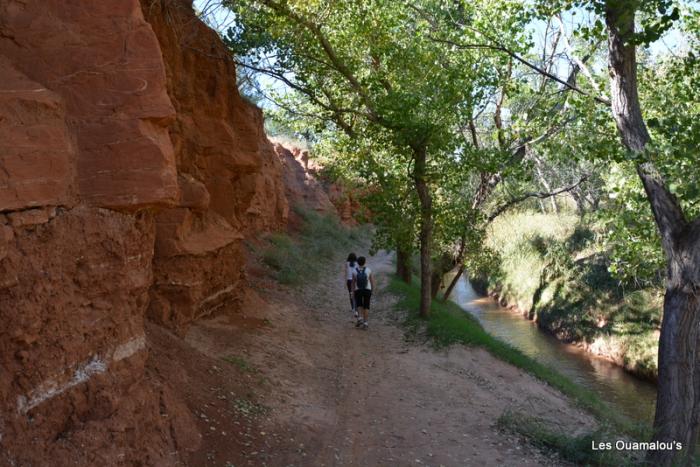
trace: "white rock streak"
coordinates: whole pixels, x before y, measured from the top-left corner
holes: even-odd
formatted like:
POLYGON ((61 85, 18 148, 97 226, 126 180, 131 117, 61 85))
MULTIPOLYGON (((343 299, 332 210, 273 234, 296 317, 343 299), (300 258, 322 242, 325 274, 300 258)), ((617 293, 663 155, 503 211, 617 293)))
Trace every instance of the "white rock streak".
POLYGON ((95 354, 91 359, 75 367, 65 369, 55 377, 46 380, 23 396, 18 396, 17 403, 17 412, 23 415, 30 410, 76 386, 89 380, 92 376, 107 372, 109 361, 116 362, 129 357, 144 349, 146 345, 146 339, 144 335, 140 335, 118 346, 104 358, 95 354))

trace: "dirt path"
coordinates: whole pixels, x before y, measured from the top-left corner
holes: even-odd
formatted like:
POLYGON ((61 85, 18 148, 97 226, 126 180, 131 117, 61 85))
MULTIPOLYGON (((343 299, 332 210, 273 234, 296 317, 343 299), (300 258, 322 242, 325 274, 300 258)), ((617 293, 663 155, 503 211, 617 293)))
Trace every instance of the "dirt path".
POLYGON ((515 409, 552 420, 565 432, 574 433, 594 425, 591 417, 574 408, 561 394, 518 369, 496 359, 483 350, 456 346, 446 351, 437 351, 425 345, 405 341, 403 332, 396 323, 395 299, 385 290, 392 267, 390 254, 382 253, 368 260, 380 284, 373 297, 369 331, 354 328, 339 267, 330 269, 320 283, 297 292, 281 289, 263 281, 258 286, 258 293, 265 301, 250 299, 246 319, 267 323, 249 334, 231 333, 242 324, 225 314, 200 322, 186 337, 190 344, 212 356, 236 355, 268 383, 259 385, 257 396, 269 410, 259 421, 250 449, 245 455, 249 465, 371 466, 420 465, 440 466, 558 465, 558 459, 546 457, 516 437, 497 431, 495 422, 506 409, 515 409))

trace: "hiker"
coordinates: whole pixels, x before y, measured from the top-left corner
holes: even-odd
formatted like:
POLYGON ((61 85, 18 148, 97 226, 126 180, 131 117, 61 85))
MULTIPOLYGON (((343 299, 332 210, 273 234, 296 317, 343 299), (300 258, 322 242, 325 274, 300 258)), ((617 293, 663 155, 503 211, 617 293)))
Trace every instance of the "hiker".
POLYGON ((357 265, 357 258, 355 253, 350 253, 348 256, 344 266, 344 275, 346 279, 346 283, 349 295, 351 307, 351 311, 356 319, 359 316, 356 308, 353 290, 353 273, 357 265))
POLYGON ((356 327, 366 330, 368 327, 368 316, 372 291, 375 287, 374 281, 374 277, 370 268, 366 264, 366 257, 360 256, 357 260, 358 265, 353 272, 352 288, 354 291, 356 309, 358 310, 360 315, 357 320, 356 327))

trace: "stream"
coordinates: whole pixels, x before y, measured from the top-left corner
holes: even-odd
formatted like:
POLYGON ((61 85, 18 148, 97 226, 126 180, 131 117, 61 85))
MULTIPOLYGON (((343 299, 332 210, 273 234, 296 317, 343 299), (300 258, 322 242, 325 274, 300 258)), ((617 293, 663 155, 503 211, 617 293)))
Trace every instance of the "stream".
MULTIPOLYGON (((595 392, 601 399, 633 420, 651 424, 654 414, 656 389, 653 384, 636 378, 613 363, 588 353, 574 345, 565 344, 538 328, 536 324, 520 315, 500 306, 491 298, 481 296, 475 292, 467 278, 463 276, 455 287, 451 295, 451 300, 478 319, 487 332, 517 348, 530 357, 557 370, 579 384, 595 392)), ((454 272, 445 279, 452 280, 454 272)))

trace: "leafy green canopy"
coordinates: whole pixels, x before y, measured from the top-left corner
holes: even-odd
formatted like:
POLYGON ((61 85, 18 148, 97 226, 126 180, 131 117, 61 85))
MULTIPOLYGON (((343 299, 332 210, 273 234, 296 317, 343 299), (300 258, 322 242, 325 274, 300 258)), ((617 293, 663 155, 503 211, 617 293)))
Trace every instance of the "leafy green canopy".
MULTIPOLYGON (((417 147, 426 148, 428 157, 425 176, 435 200, 433 207, 441 227, 464 219, 458 211, 466 204, 457 196, 472 171, 500 165, 507 152, 466 150, 461 130, 473 117, 475 107, 487 107, 501 81, 502 70, 509 65, 510 58, 496 50, 456 46, 444 37, 443 30, 459 31, 460 37, 473 43, 484 42, 483 33, 497 35, 515 51, 525 47, 526 17, 519 2, 423 0, 419 1, 313 1, 245 0, 230 3, 238 19, 236 27, 228 31, 227 42, 242 65, 284 82, 293 91, 277 97, 281 105, 306 125, 313 123, 316 132, 353 157, 349 164, 336 164, 356 176, 359 183, 375 183, 381 187, 371 199, 380 229, 394 242, 407 242, 413 235, 417 214, 415 194, 411 192, 413 151, 417 147)), ((447 227, 445 232, 437 237, 438 242, 455 240, 447 227)))
MULTIPOLYGON (((640 97, 652 136, 654 161, 665 178, 670 181, 669 188, 677 196, 687 216, 692 219, 700 215, 700 167, 697 163, 700 144, 700 30, 698 23, 699 14, 695 12, 683 18, 683 25, 690 38, 690 49, 687 54, 675 57, 671 56, 659 62, 644 62, 640 70, 640 97)), ((618 165, 606 175, 607 188, 610 192, 610 200, 602 214, 608 225, 608 243, 612 251, 613 260, 612 271, 616 276, 626 282, 659 284, 663 276, 664 260, 653 218, 647 207, 645 194, 630 163, 623 163, 618 165)))
MULTIPOLYGON (((380 1, 270 1, 237 1, 230 4, 240 22, 227 33, 228 43, 241 61, 285 82, 307 100, 317 119, 333 123, 345 131, 353 131, 361 125, 363 133, 360 137, 373 137, 376 131, 389 131, 397 148, 401 148, 428 139, 435 152, 454 150, 454 129, 462 122, 470 104, 495 80, 494 66, 501 56, 485 57, 483 53, 455 53, 449 45, 434 40, 437 15, 449 15, 448 4, 452 10, 454 2, 428 1, 411 3, 380 1)), ((456 10, 461 17, 480 28, 493 27, 498 20, 491 2, 465 2, 456 10)), ((502 11, 501 17, 515 33, 518 23, 502 11)))

